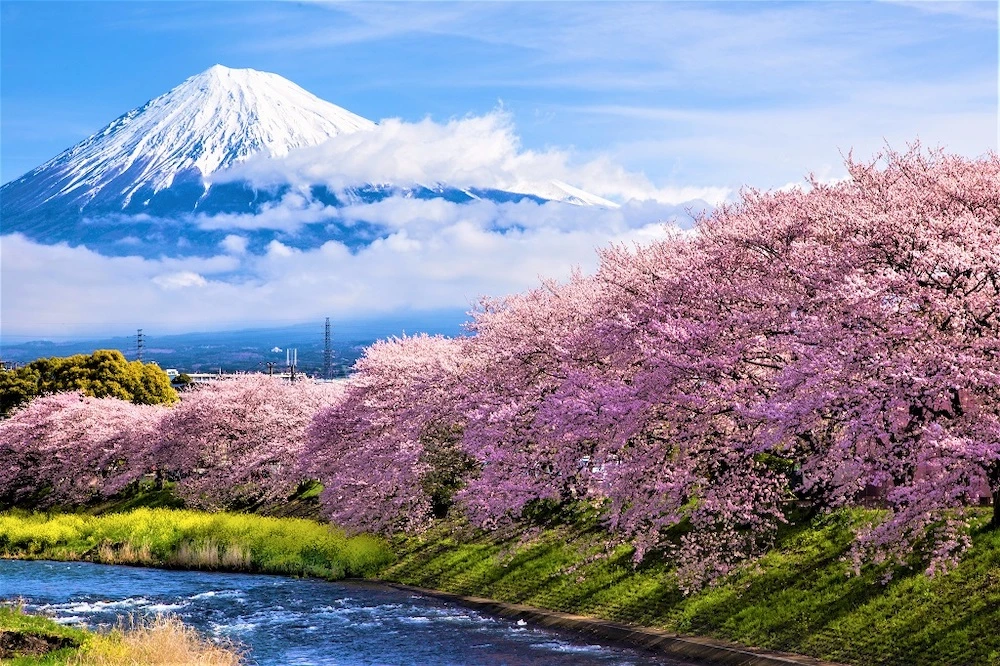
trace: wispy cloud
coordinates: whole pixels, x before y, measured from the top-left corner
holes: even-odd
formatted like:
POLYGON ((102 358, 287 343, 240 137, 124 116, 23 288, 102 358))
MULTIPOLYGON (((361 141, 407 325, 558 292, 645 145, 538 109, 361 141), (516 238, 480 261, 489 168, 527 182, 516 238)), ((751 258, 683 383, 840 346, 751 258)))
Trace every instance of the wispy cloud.
POLYGON ((247 230, 268 229, 293 233, 308 224, 339 218, 340 214, 337 208, 325 205, 310 198, 307 192, 289 191, 280 200, 265 205, 256 213, 219 213, 211 215, 198 214, 185 221, 193 222, 200 228, 206 230, 247 230))
POLYGON ((877 1, 900 6, 920 13, 957 16, 972 21, 979 21, 983 22, 996 21, 998 9, 996 3, 985 0, 877 0, 877 1))
POLYGON ((903 82, 881 85, 859 84, 841 96, 784 108, 694 110, 689 108, 603 104, 576 108, 576 112, 593 115, 596 122, 616 123, 627 122, 642 128, 641 138, 620 142, 612 148, 616 161, 634 165, 663 164, 666 158, 672 161, 675 170, 689 178, 713 176, 718 184, 735 188, 744 183, 767 189, 814 172, 835 175, 843 173, 843 156, 852 151, 863 158, 889 145, 898 149, 915 140, 962 154, 976 156, 997 148, 997 74, 982 73, 957 77, 943 83, 903 82))
POLYGON ((371 49, 403 54, 414 63, 370 71, 377 86, 406 87, 420 67, 428 72, 421 82, 428 91, 489 91, 504 96, 529 145, 560 142, 611 155, 628 168, 677 185, 777 186, 812 170, 837 169, 841 151, 878 149, 886 140, 896 145, 917 139, 963 153, 978 154, 997 145, 997 4, 988 2, 919 2, 405 3, 369 5, 322 4, 335 28, 319 23, 278 43, 260 42, 260 48, 316 50, 347 39, 371 49), (455 53, 444 71, 437 57, 419 46, 434 41, 442 52, 455 53))
MULTIPOLYGON (((254 42, 263 50, 311 50, 358 43, 374 43, 431 36, 505 49, 501 57, 504 85, 518 81, 527 86, 556 83, 579 86, 713 91, 718 95, 739 96, 748 92, 807 93, 818 82, 821 94, 828 84, 849 85, 860 80, 879 79, 905 68, 907 74, 928 77, 947 71, 950 52, 927 54, 927 61, 938 65, 922 69, 918 55, 904 50, 936 42, 945 26, 926 22, 926 13, 937 13, 974 31, 996 25, 997 5, 986 2, 918 2, 884 3, 846 2, 752 2, 430 3, 317 3, 327 8, 329 17, 284 38, 254 42)), ((498 83, 489 61, 478 57, 473 63, 453 62, 454 73, 471 72, 465 65, 474 65, 479 79, 487 85, 498 83)))

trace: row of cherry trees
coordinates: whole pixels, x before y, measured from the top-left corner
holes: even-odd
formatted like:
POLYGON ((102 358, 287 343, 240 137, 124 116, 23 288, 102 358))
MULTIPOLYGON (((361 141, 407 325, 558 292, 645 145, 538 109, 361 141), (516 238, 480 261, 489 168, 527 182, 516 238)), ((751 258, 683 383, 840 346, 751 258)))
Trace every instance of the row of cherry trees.
POLYGON ((457 474, 443 476, 448 496, 473 522, 487 528, 519 520, 528 506, 588 502, 600 509, 610 531, 636 545, 639 556, 651 549, 673 551, 684 579, 699 583, 768 548, 793 499, 807 499, 817 508, 838 508, 877 488, 890 518, 859 532, 853 553, 857 561, 905 562, 916 549, 933 568, 951 563, 968 544, 960 509, 987 496, 1000 501, 1000 162, 995 155, 973 160, 914 148, 866 164, 848 159, 849 180, 774 193, 749 192, 700 221, 696 229, 641 248, 606 247, 597 273, 485 303, 474 314, 469 337, 454 340, 420 337, 384 342, 369 349, 343 402, 320 415, 309 431, 306 450, 313 474, 327 484, 323 502, 334 520, 363 529, 390 530, 418 527, 432 517, 442 462, 457 474))
POLYGON ((72 505, 112 497, 151 473, 156 479, 177 481, 176 491, 189 505, 209 509, 244 507, 286 499, 301 482, 300 465, 306 429, 317 412, 338 400, 344 391, 339 385, 302 382, 292 384, 264 375, 244 375, 188 391, 176 406, 139 405, 114 398, 93 398, 74 391, 36 398, 0 424, 0 502, 5 504, 72 505))
POLYGON ((600 512, 610 534, 635 545, 639 558, 652 549, 672 554, 684 581, 697 585, 768 548, 792 501, 806 499, 819 510, 846 506, 876 488, 890 517, 859 532, 853 552, 856 561, 906 562, 916 550, 934 568, 953 562, 967 543, 961 509, 987 495, 1000 505, 1000 161, 995 155, 973 160, 914 148, 867 164, 848 159, 849 180, 774 193, 743 192, 740 201, 702 218, 693 232, 675 234, 648 247, 605 247, 598 272, 482 304, 473 314, 469 335, 454 339, 420 336, 382 341, 368 348, 347 388, 305 383, 290 385, 254 375, 192 391, 175 407, 145 407, 69 394, 40 398, 0 425, 0 497, 33 497, 44 486, 48 502, 73 502, 98 494, 112 494, 151 470, 178 481, 178 491, 194 506, 229 507, 280 500, 305 478, 323 482, 322 506, 334 522, 363 531, 419 530, 451 509, 486 529, 521 521, 529 509, 590 504, 600 512))

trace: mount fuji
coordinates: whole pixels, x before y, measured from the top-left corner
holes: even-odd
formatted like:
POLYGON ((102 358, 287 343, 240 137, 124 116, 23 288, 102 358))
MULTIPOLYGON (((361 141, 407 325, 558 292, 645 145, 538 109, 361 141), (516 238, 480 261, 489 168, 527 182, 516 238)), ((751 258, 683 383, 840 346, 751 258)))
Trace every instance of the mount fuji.
POLYGON ((294 232, 248 224, 238 227, 246 245, 259 250, 275 239, 301 247, 314 247, 332 239, 356 248, 386 235, 384 227, 364 219, 345 219, 336 212, 348 206, 377 203, 393 197, 446 201, 455 204, 545 202, 613 208, 616 204, 554 179, 520 188, 471 187, 458 183, 355 183, 336 189, 321 183, 307 185, 286 183, 261 188, 237 176, 249 160, 277 160, 348 134, 362 137, 378 128, 376 123, 317 97, 277 74, 216 65, 111 122, 98 132, 21 177, 0 187, 0 214, 4 234, 19 233, 36 242, 82 245, 106 255, 172 256, 212 255, 226 238, 233 218, 257 216, 293 196, 310 215, 294 223, 294 232))

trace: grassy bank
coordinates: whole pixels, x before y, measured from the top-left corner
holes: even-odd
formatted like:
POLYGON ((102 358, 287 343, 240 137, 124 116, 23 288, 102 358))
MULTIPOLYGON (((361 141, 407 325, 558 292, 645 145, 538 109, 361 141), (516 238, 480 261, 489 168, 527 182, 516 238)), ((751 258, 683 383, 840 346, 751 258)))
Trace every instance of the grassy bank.
POLYGON ((25 614, 18 607, 4 606, 0 608, 0 663, 15 666, 130 666, 138 664, 146 666, 162 666, 183 664, 187 666, 237 666, 244 661, 240 652, 227 645, 218 645, 206 640, 195 631, 173 618, 159 618, 127 628, 119 628, 103 635, 63 626, 47 618, 25 614))
POLYGON ((491 535, 453 524, 440 526, 420 537, 399 538, 393 544, 399 558, 380 573, 385 580, 655 627, 688 634, 708 635, 748 645, 801 653, 850 664, 953 665, 1000 664, 1000 536, 997 532, 976 532, 974 547, 956 570, 933 578, 899 571, 888 585, 881 584, 882 572, 871 571, 852 577, 844 560, 852 528, 865 513, 858 511, 837 514, 784 534, 777 549, 758 563, 718 585, 689 597, 682 596, 663 562, 634 567, 629 547, 605 548, 606 539, 593 523, 550 526, 530 534, 491 535))
POLYGON ((87 632, 63 626, 47 618, 25 614, 16 606, 2 605, 0 609, 0 663, 18 666, 63 664, 78 654, 80 647, 92 636, 87 632))
POLYGON ((222 513, 210 514, 185 510, 140 508, 131 511, 99 515, 79 514, 37 514, 14 512, 0 515, 0 556, 8 558, 74 560, 175 568, 223 570, 311 576, 329 579, 369 575, 394 557, 385 541, 365 535, 349 537, 337 529, 311 520, 222 513))

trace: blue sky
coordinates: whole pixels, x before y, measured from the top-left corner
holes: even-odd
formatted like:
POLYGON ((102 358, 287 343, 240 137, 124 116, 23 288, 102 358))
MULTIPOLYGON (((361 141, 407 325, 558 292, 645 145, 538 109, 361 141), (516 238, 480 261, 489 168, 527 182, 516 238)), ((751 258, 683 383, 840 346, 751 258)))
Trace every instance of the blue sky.
POLYGON ((406 311, 468 308, 481 295, 499 296, 537 286, 539 277, 564 278, 576 267, 588 272, 597 265, 596 248, 663 238, 665 221, 678 220, 690 200, 718 201, 737 196, 740 187, 775 188, 801 182, 810 171, 822 180, 843 177, 843 154, 865 160, 887 145, 900 150, 913 141, 974 157, 997 148, 998 2, 611 2, 507 3, 27 2, 0 2, 0 181, 10 181, 102 128, 113 119, 215 64, 276 72, 323 98, 376 121, 395 118, 364 137, 377 151, 337 153, 351 142, 331 142, 261 166, 335 181, 349 165, 372 176, 371 182, 393 182, 404 153, 415 182, 448 182, 448 173, 476 171, 501 183, 561 180, 624 205, 619 208, 526 203, 465 205, 398 198, 334 214, 379 223, 386 235, 355 251, 329 239, 320 248, 297 244, 296 230, 312 209, 298 196, 250 216, 173 222, 225 228, 226 240, 197 256, 181 252, 187 237, 141 256, 126 246, 110 253, 11 234, 3 236, 1 316, 4 340, 118 334, 142 327, 149 334, 254 326, 406 311), (262 228, 276 234, 265 249, 248 247, 247 230, 262 228))
POLYGON ((117 116, 215 63, 277 72, 326 99, 372 119, 396 117, 411 121, 481 115, 503 105, 525 148, 565 147, 582 161, 603 154, 663 185, 781 186, 811 171, 837 173, 841 151, 873 152, 887 141, 896 147, 915 138, 970 155, 997 148, 997 2, 874 2, 444 3, 360 4, 234 2, 22 2, 3 0, 0 50, 0 181, 7 182, 89 135, 117 116))

